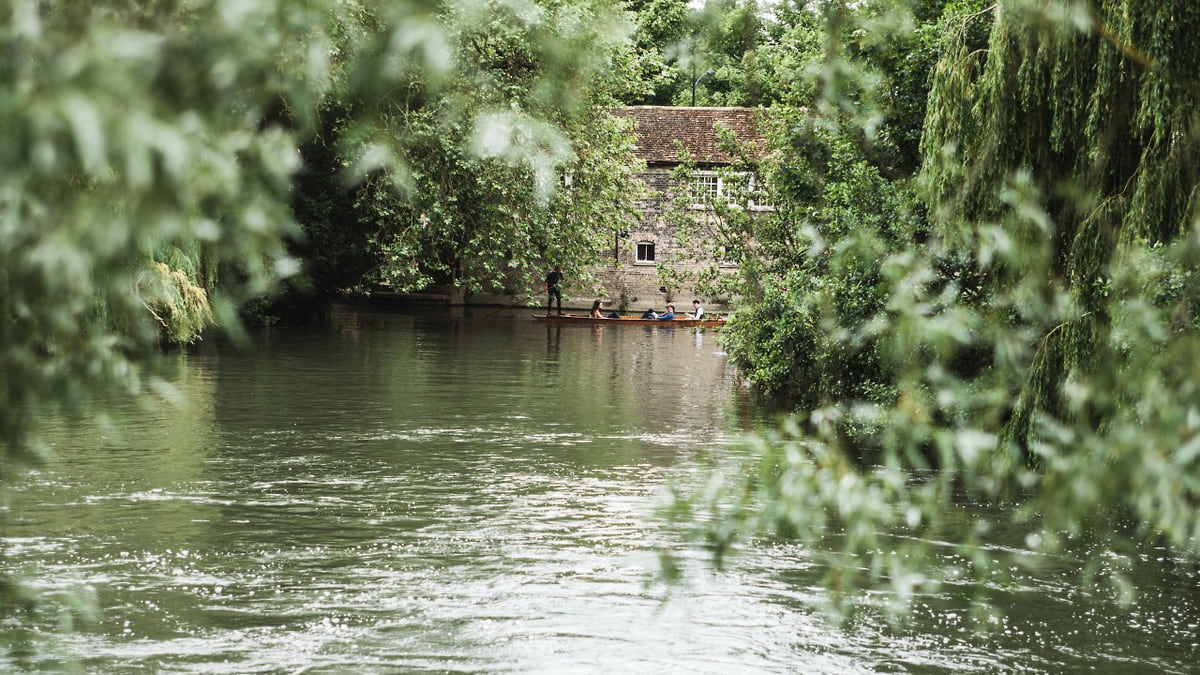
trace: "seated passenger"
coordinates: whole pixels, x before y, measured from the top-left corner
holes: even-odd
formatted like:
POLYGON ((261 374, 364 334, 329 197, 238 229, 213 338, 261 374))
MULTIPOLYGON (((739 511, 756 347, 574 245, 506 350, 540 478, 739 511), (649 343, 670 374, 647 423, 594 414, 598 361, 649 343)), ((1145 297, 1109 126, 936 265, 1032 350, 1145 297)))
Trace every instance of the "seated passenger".
POLYGON ((590 311, 589 317, 594 319, 605 318, 601 310, 601 305, 602 303, 600 299, 596 299, 594 302, 590 311))
POLYGON ((652 308, 645 310, 641 318, 646 319, 657 319, 659 316, 657 312, 652 308))
POLYGON ((668 304, 664 313, 656 317, 660 320, 673 320, 675 317, 674 311, 674 307, 672 304, 668 304))

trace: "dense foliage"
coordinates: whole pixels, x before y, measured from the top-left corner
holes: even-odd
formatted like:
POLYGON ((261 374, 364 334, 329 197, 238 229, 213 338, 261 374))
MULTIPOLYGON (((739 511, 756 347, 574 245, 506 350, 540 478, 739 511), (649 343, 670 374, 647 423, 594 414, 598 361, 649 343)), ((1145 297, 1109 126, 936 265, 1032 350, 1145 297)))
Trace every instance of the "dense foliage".
MULTIPOLYGON (((910 108, 926 99, 927 83, 914 77, 912 64, 929 63, 936 52, 931 24, 913 32, 897 31, 889 49, 884 35, 865 40, 859 21, 879 20, 878 6, 863 5, 857 18, 839 2, 816 8, 787 4, 777 7, 777 21, 763 23, 771 36, 772 65, 782 76, 775 86, 776 104, 761 111, 760 126, 767 148, 740 147, 729 137, 725 145, 740 161, 724 170, 725 192, 706 206, 706 218, 695 220, 690 197, 682 193, 671 216, 684 241, 701 242, 694 262, 734 262, 740 274, 733 276, 714 265, 690 279, 711 296, 740 298, 740 310, 724 333, 727 348, 759 390, 800 404, 803 409, 849 399, 884 401, 894 394, 894 383, 864 327, 883 309, 887 293, 878 261, 924 240, 929 230, 913 177, 921 162, 913 138, 919 138, 921 121, 910 108), (759 202, 771 205, 769 210, 755 208, 759 202)), ((920 9, 935 17, 937 4, 925 3, 920 9)), ((680 178, 694 167, 685 163, 680 178)))
POLYGON ((0 144, 5 169, 0 181, 0 355, 3 384, 0 419, 5 468, 30 449, 28 430, 43 405, 75 401, 93 384, 136 388, 140 383, 131 357, 147 353, 165 329, 177 340, 191 340, 211 315, 228 321, 235 300, 262 291, 289 263, 279 237, 291 229, 286 198, 290 176, 296 164, 291 130, 274 121, 270 112, 287 100, 299 111, 311 107, 294 93, 321 90, 322 62, 280 76, 277 63, 307 62, 320 34, 298 34, 290 22, 303 12, 277 12, 267 6, 236 7, 219 3, 158 4, 152 9, 134 9, 122 3, 9 2, 0 11, 0 38, 5 82, 0 114, 6 131, 0 144))
POLYGON ((298 217, 306 236, 302 245, 314 291, 323 296, 378 284, 400 291, 423 290, 434 284, 460 294, 503 289, 531 292, 550 264, 563 263, 572 279, 581 279, 613 231, 627 227, 638 190, 630 133, 602 112, 615 91, 630 79, 625 22, 604 2, 543 2, 536 5, 490 3, 445 7, 436 16, 446 28, 451 59, 444 85, 434 92, 420 85, 385 93, 365 103, 340 93, 325 130, 304 149, 313 173, 297 193, 298 217), (408 160, 398 167, 378 166, 353 185, 339 185, 339 165, 376 151, 408 160), (539 52, 541 45, 553 45, 553 55, 539 52))
MULTIPOLYGON (((411 218, 382 223, 347 213, 373 194, 349 188, 368 179, 396 188, 391 205, 413 211, 449 191, 464 202, 504 194, 521 208, 506 221, 515 231, 504 240, 466 206, 417 238, 426 248, 461 227, 464 240, 496 246, 477 281, 507 263, 570 254, 591 236, 586 227, 622 222, 623 184, 633 170, 615 126, 594 122, 597 82, 620 77, 617 57, 628 30, 604 3, 422 2, 170 0, 150 3, 13 0, 0 5, 0 120, 5 131, 0 146, 0 382, 0 487, 8 487, 19 469, 41 456, 34 427, 48 410, 72 407, 98 388, 173 398, 178 395, 148 368, 163 343, 192 341, 215 324, 236 335, 243 301, 261 297, 300 268, 296 253, 310 256, 304 285, 353 283, 335 271, 377 259, 379 246, 392 246, 392 263, 405 265, 395 248, 411 218), (559 177, 569 169, 590 180, 566 197, 555 197, 559 177), (450 168, 461 185, 419 170, 450 168), (442 191, 411 202, 412 186, 442 191), (566 222, 565 210, 596 220, 566 222), (491 192, 471 192, 478 182, 482 174, 491 192), (546 244, 546 231, 560 226, 563 231, 546 244), (356 219, 374 228, 339 227, 356 219)), ((6 568, 0 581, 4 610, 25 601, 6 568)))
MULTIPOLYGON (((772 187, 779 193, 776 228, 795 239, 797 252, 729 327, 730 352, 759 384, 794 395, 799 411, 782 429, 759 440, 761 461, 740 483, 709 495, 707 540, 720 554, 747 532, 773 532, 806 540, 836 589, 888 584, 901 604, 917 589, 967 577, 992 578, 1070 547, 1091 556, 1083 578, 1102 577, 1127 599, 1122 560, 1144 542, 1162 544, 1183 559, 1200 557, 1200 460, 1193 438, 1200 410, 1197 388, 1196 256, 1200 249, 1197 88, 1194 78, 1200 59, 1192 38, 1200 10, 1191 3, 1117 2, 951 3, 927 25, 940 40, 914 43, 918 52, 936 45, 938 59, 924 118, 919 184, 898 171, 905 153, 875 152, 858 142, 893 139, 900 148, 912 134, 871 134, 872 105, 885 105, 874 120, 914 118, 887 112, 888 63, 829 38, 813 80, 815 127, 791 123, 782 139, 844 138, 848 143, 791 144, 810 151, 784 161, 772 187), (962 499, 1004 505, 987 518, 967 523, 955 515, 962 499), (1002 551, 1000 533, 1023 532, 1025 549, 1002 551), (839 195, 844 194, 849 227, 838 230, 839 195), (814 182, 812 167, 836 166, 814 182), (906 194, 921 195, 924 211, 906 194)), ((821 2, 827 35, 863 35, 881 3, 850 4, 821 2)))

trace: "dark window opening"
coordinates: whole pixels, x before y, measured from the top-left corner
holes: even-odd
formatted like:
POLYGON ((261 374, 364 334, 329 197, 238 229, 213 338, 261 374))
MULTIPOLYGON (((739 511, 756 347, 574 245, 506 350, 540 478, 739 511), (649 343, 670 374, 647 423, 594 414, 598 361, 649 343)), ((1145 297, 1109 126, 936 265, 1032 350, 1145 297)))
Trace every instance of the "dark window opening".
POLYGON ((651 242, 638 242, 636 250, 636 261, 644 263, 653 262, 655 261, 655 244, 651 242))

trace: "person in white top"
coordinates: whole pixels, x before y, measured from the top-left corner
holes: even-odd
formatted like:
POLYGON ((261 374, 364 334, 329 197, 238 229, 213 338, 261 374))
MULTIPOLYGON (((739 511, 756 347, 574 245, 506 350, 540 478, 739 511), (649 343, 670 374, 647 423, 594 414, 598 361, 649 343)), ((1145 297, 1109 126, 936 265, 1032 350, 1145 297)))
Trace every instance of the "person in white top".
POLYGON ((704 311, 700 304, 700 300, 694 298, 693 303, 694 312, 688 318, 695 319, 700 319, 704 313, 704 311))

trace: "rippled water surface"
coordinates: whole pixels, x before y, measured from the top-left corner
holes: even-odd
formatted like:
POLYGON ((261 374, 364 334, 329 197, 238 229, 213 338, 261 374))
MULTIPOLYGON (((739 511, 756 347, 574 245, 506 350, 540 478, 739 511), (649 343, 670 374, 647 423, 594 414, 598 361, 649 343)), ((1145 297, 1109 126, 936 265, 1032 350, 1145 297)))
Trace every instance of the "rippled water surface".
POLYGON ((257 335, 247 350, 215 345, 170 357, 170 378, 190 401, 182 409, 144 410, 120 401, 108 406, 109 422, 56 423, 47 433, 57 459, 12 489, 6 534, 9 561, 48 590, 92 589, 102 614, 61 637, 38 639, 42 665, 73 661, 97 673, 780 673, 1020 671, 1195 672, 1200 659, 1200 594, 1195 571, 1150 548, 1134 570, 1145 591, 1130 608, 1079 587, 1077 565, 1068 559, 995 595, 1004 619, 985 635, 972 631, 953 596, 922 599, 914 626, 896 630, 869 618, 839 630, 809 608, 823 595, 801 549, 781 545, 750 548, 719 574, 708 569, 701 554, 684 555, 689 573, 677 587, 654 581, 659 550, 681 548, 654 513, 666 485, 738 450, 730 441, 760 420, 711 334, 678 329, 547 327, 531 322, 527 312, 378 312, 343 309, 331 329, 275 330, 257 335))

